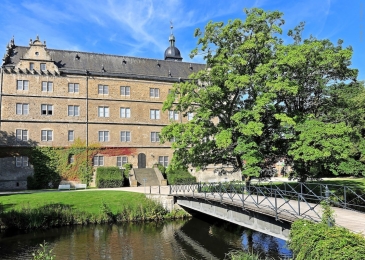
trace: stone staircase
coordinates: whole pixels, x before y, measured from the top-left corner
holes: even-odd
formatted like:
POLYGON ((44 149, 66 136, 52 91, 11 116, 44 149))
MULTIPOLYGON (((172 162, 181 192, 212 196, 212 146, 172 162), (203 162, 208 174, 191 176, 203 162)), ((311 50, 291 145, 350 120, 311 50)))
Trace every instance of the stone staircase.
POLYGON ((137 180, 138 184, 138 186, 144 186, 144 184, 147 186, 156 186, 160 185, 159 181, 155 172, 153 168, 135 168, 134 170, 135 176, 137 180), (144 183, 143 179, 146 179, 146 182, 144 183))

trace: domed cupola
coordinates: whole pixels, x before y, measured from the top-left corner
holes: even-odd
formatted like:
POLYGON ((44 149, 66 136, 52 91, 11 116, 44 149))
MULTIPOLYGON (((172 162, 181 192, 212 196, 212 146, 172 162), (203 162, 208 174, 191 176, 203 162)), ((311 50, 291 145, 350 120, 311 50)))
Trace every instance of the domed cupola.
POLYGON ((173 27, 171 23, 171 33, 169 37, 170 45, 165 51, 164 55, 164 59, 167 60, 182 61, 183 57, 182 59, 179 49, 176 47, 175 46, 175 38, 172 31, 173 27))

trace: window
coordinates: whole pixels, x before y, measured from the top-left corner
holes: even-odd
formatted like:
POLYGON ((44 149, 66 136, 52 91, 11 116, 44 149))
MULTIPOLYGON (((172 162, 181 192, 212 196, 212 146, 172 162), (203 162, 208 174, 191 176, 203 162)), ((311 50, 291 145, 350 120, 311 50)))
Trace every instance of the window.
POLYGON ((79 91, 79 84, 77 83, 69 83, 68 86, 68 92, 71 93, 78 93, 79 91))
POLYGON ((29 112, 29 104, 25 103, 17 103, 16 106, 16 114, 21 115, 27 115, 29 112))
POLYGON ((169 140, 171 143, 176 141, 176 139, 177 138, 173 137, 169 140))
POLYGON ((16 157, 16 167, 27 167, 29 165, 28 162, 29 160, 27 156, 20 156, 16 157))
POLYGON ((52 141, 53 139, 53 130, 42 130, 41 133, 41 141, 52 141))
POLYGON ((28 130, 18 129, 16 129, 16 141, 27 141, 28 139, 28 130))
POLYGON ((169 118, 170 120, 174 120, 177 121, 178 119, 178 112, 174 111, 169 111, 169 118))
POLYGON ((123 165, 128 163, 128 157, 126 156, 118 156, 117 159, 117 167, 122 167, 123 165))
POLYGON ((79 106, 73 105, 69 105, 68 108, 68 116, 79 116, 79 106))
POLYGON ((41 114, 44 115, 52 115, 53 113, 53 105, 46 104, 42 104, 41 107, 41 114))
POLYGON ((46 63, 41 63, 40 66, 41 71, 45 71, 46 69, 46 63))
POLYGON ((98 134, 98 138, 99 142, 108 142, 109 140, 109 131, 99 131, 98 134))
POLYGON ((159 164, 163 165, 165 167, 169 166, 168 165, 168 156, 159 156, 159 164))
POLYGON ((93 159, 93 165, 96 166, 103 166, 104 164, 104 157, 102 156, 94 156, 93 159))
POLYGON ((32 70, 30 71, 34 70, 34 63, 30 62, 29 65, 29 70, 32 70))
POLYGON ((42 84, 42 92, 52 92, 53 90, 53 82, 47 82, 43 81, 42 84))
POLYGON ((69 163, 69 164, 73 164, 74 162, 74 155, 72 154, 69 155, 69 161, 68 159, 69 163))
POLYGON ((120 95, 125 96, 129 96, 130 94, 130 86, 121 86, 120 89, 120 95))
POLYGON ((150 119, 160 119, 160 111, 156 109, 151 109, 150 112, 150 119))
POLYGON ((74 130, 68 130, 68 141, 74 141, 74 130))
POLYGON ((150 97, 153 97, 158 98, 159 96, 159 89, 157 88, 150 88, 150 97))
POLYGON ((121 142, 130 142, 131 140, 131 135, 130 131, 121 131, 121 142))
POLYGON ((130 118, 131 113, 130 108, 120 108, 120 117, 123 118, 130 118))
POLYGON ((191 121, 193 118, 193 113, 189 113, 191 112, 187 113, 187 117, 188 121, 191 121))
POLYGON ((29 88, 29 81, 27 80, 17 80, 17 90, 28 90, 29 88))
POLYGON ((98 94, 106 94, 107 96, 108 92, 108 86, 106 85, 98 85, 98 94))
POLYGON ((109 117, 109 107, 103 106, 99 106, 98 109, 98 116, 101 117, 109 117))
POLYGON ((151 132, 151 142, 159 142, 160 141, 159 136, 159 132, 151 132))

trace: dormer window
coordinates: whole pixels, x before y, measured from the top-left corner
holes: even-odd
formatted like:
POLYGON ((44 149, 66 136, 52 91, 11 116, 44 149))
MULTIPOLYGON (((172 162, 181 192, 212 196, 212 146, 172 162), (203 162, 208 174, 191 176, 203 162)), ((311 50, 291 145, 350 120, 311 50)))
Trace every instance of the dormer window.
POLYGON ((40 66, 41 71, 45 71, 46 69, 46 64, 45 63, 41 63, 40 66))
POLYGON ((34 70, 34 63, 30 62, 29 67, 30 72, 31 71, 34 70))

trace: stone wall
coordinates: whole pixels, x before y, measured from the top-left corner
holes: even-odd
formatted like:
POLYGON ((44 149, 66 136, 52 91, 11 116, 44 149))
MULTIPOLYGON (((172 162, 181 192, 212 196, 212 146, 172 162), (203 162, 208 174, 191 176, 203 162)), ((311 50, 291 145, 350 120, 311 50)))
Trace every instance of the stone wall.
POLYGON ((22 190, 27 189, 27 177, 33 175, 34 171, 32 164, 27 164, 30 166, 20 167, 16 167, 15 157, 6 157, 4 158, 0 158, 0 190, 22 190))
MULTIPOLYGON (((189 169, 192 175, 196 177, 197 182, 223 182, 238 181, 242 181, 242 176, 240 171, 232 173, 219 174, 219 173, 214 171, 219 168, 218 167, 210 166, 205 170, 196 171, 193 169, 189 169)), ((227 171, 232 170, 229 168, 227 168, 227 171)))

